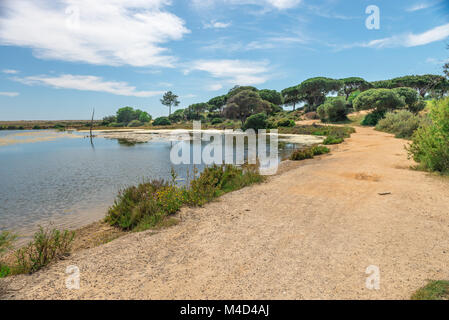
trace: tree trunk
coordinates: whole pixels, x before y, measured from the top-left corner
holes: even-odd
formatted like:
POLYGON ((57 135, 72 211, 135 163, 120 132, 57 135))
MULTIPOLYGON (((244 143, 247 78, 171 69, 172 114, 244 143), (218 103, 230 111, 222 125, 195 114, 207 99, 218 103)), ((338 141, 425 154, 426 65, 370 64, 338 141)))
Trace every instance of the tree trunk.
POLYGON ((293 111, 295 111, 295 107, 296 103, 294 101, 293 106, 293 111))
POLYGON ((169 105, 169 117, 171 114, 171 105, 169 105))

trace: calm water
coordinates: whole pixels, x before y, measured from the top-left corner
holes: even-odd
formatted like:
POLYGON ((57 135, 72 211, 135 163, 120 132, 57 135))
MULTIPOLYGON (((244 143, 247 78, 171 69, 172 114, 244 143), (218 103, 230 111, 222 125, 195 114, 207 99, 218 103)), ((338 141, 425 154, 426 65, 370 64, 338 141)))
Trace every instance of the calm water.
MULTIPOLYGON (((119 189, 139 182, 146 178, 169 178, 172 167, 169 156, 173 141, 152 142, 130 145, 114 139, 95 138, 93 147, 89 140, 80 133, 67 134, 50 131, 41 131, 37 134, 43 134, 43 139, 35 139, 36 131, 0 131, 0 140, 3 138, 3 144, 0 143, 0 229, 17 230, 24 236, 34 231, 39 224, 46 225, 50 222, 59 227, 76 228, 103 218, 119 189), (12 136, 21 143, 8 144, 4 142, 5 138, 12 136), (31 143, 25 143, 30 139, 39 140, 31 143)), ((174 166, 182 182, 191 166, 185 165, 174 166)), ((296 146, 288 143, 280 153, 282 158, 296 146)), ((200 170, 205 166, 197 166, 200 170)))

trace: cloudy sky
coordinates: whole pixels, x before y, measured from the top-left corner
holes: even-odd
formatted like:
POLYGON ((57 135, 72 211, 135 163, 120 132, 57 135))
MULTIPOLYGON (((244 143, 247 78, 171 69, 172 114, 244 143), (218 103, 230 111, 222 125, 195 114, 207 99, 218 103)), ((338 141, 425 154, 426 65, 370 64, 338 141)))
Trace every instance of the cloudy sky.
POLYGON ((226 93, 233 85, 249 85, 280 90, 314 76, 336 77, 359 76, 371 81, 409 74, 442 73, 441 65, 449 58, 449 0, 443 0, 206 0, 1 0, 0 5, 0 120, 41 119, 88 119, 94 106, 98 118, 114 113, 117 108, 127 105, 140 108, 155 116, 166 115, 169 111, 158 102, 164 91, 171 90, 180 96, 181 108, 226 93), (380 10, 380 29, 366 28, 366 8, 375 4, 380 10))

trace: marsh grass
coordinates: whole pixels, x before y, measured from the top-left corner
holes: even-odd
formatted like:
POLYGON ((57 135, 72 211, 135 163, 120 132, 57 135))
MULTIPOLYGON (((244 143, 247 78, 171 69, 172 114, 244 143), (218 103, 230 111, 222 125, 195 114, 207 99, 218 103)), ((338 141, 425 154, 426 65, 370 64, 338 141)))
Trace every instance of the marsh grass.
POLYGON ((265 178, 259 174, 256 166, 247 166, 240 168, 230 165, 206 167, 199 177, 195 168, 192 177, 187 186, 176 186, 176 175, 172 169, 172 178, 170 182, 162 180, 153 180, 129 187, 120 191, 113 205, 108 211, 105 221, 111 225, 127 231, 141 231, 156 227, 162 224, 169 224, 176 223, 168 218, 177 212, 184 206, 200 207, 225 193, 240 189, 251 184, 262 182, 265 178))

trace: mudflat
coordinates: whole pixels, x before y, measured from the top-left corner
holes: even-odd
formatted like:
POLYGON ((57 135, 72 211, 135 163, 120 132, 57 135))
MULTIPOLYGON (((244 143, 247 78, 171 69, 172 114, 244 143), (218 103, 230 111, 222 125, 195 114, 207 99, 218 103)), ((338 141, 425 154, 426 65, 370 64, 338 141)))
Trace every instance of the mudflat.
POLYGON ((267 183, 252 186, 226 195, 202 208, 185 208, 179 214, 181 223, 168 229, 129 234, 106 244, 76 252, 67 259, 56 263, 32 275, 23 275, 0 279, 10 285, 6 298, 13 299, 408 299, 415 290, 425 284, 427 279, 449 279, 449 180, 423 172, 411 170, 412 161, 408 160, 404 145, 408 142, 369 128, 357 128, 357 133, 340 145, 334 147, 332 154, 305 161, 284 163, 291 169, 271 178, 267 183), (66 289, 66 266, 76 265, 80 270, 80 290, 66 289), (366 289, 366 269, 373 265, 380 269, 380 290, 366 289))

